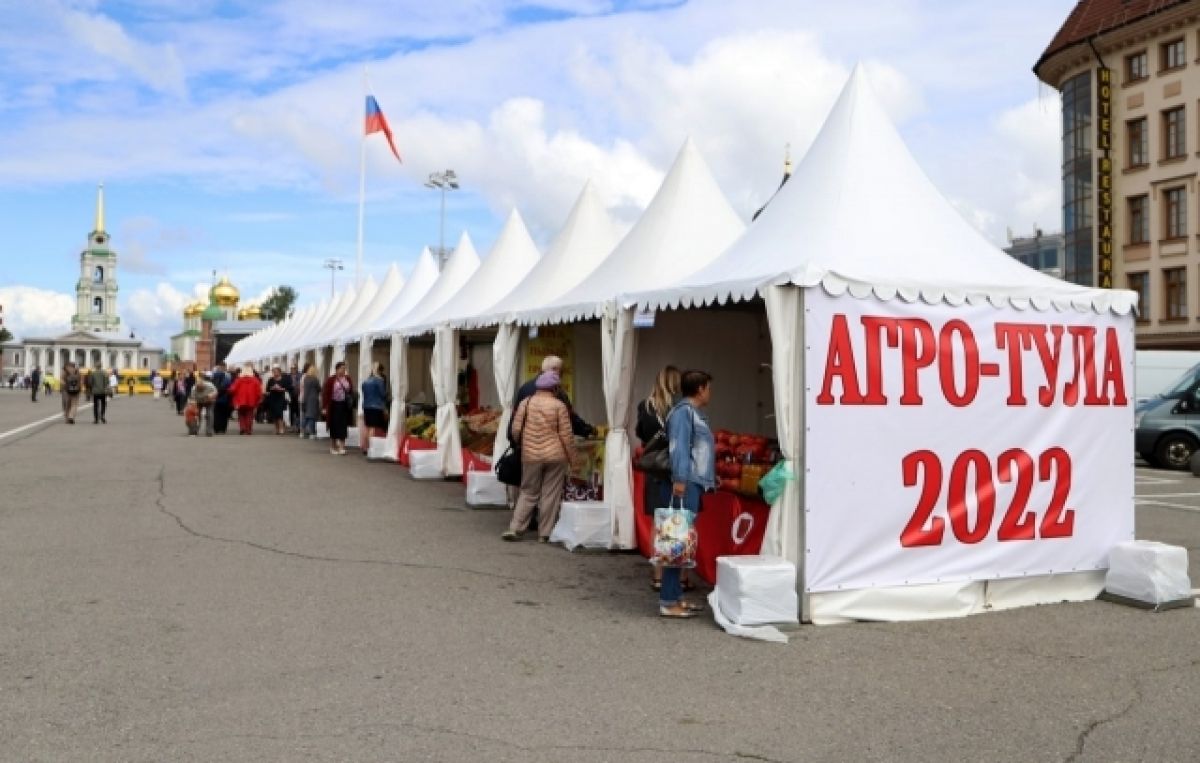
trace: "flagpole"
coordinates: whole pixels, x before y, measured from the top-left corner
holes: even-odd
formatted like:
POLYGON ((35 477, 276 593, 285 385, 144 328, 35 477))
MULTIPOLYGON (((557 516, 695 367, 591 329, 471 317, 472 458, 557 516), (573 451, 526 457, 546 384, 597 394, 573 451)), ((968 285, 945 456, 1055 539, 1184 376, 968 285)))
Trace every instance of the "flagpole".
MULTIPOLYGON (((366 145, 365 108, 364 104, 363 109, 363 123, 360 127, 360 179, 356 262, 355 271, 355 279, 356 289, 361 287, 361 276, 363 255, 364 237, 365 182, 366 156, 366 145)), ((368 94, 367 69, 364 64, 363 83, 363 98, 361 103, 365 104, 368 94)))

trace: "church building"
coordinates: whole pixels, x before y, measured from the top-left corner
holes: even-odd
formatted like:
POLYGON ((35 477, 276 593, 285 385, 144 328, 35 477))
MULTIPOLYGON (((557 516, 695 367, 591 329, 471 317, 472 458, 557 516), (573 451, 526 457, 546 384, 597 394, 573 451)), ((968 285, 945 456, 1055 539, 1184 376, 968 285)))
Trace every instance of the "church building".
POLYGON ((80 255, 80 276, 76 284, 76 312, 71 319, 71 332, 57 337, 25 337, 21 340, 0 344, 0 373, 7 375, 13 372, 28 375, 36 367, 57 377, 68 360, 89 368, 98 365, 108 370, 157 370, 162 363, 163 349, 146 345, 131 332, 126 334, 118 314, 118 254, 112 247, 105 225, 104 190, 102 184, 98 190, 95 223, 86 247, 80 255))

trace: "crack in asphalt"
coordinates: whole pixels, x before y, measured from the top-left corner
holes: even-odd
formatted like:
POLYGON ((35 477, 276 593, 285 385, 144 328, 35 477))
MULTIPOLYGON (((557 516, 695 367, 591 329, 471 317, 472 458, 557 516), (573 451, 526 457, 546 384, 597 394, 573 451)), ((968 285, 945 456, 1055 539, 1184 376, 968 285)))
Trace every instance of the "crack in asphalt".
MULTIPOLYGON (((272 741, 288 741, 303 739, 343 738, 358 731, 383 728, 415 730, 501 745, 524 752, 576 751, 585 752, 606 752, 630 754, 645 753, 673 756, 682 755, 700 755, 729 760, 755 761, 759 763, 790 763, 785 760, 742 751, 718 751, 675 747, 669 748, 596 745, 578 744, 528 745, 499 737, 408 721, 363 724, 345 733, 294 735, 280 736, 264 734, 225 734, 221 739, 262 739, 272 741)), ((206 740, 189 739, 181 741, 192 744, 206 740)))
MULTIPOLYGON (((1064 763, 1073 763, 1081 757, 1091 734, 1101 727, 1118 721, 1128 715, 1144 698, 1144 694, 1139 677, 1133 676, 1133 683, 1134 695, 1124 708, 1106 717, 1093 720, 1077 736, 1075 749, 1068 757, 1064 759, 1064 763)), ((1146 675, 1150 676, 1162 673, 1193 668, 1200 666, 1200 657, 1188 661, 1149 670, 1146 675)))
POLYGON ((470 575, 513 582, 535 583, 542 582, 537 579, 506 575, 499 573, 454 566, 384 559, 370 559, 316 555, 293 551, 245 539, 224 537, 201 532, 188 525, 183 518, 166 507, 165 465, 160 467, 157 479, 158 487, 157 507, 160 512, 173 519, 182 530, 196 538, 233 545, 239 545, 282 556, 309 561, 363 565, 384 566, 448 572, 459 572, 470 575))

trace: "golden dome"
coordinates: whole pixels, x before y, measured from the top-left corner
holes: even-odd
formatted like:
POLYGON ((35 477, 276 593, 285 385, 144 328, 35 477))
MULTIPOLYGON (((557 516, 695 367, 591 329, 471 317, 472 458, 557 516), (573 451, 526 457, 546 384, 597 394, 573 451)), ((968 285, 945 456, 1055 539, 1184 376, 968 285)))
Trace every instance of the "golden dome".
POLYGON ((247 320, 260 320, 262 316, 261 306, 252 304, 238 311, 237 316, 238 320, 246 321, 247 320))
POLYGON ((204 309, 205 305, 202 301, 197 300, 188 304, 184 309, 183 314, 185 318, 192 318, 200 316, 204 309))
POLYGON ((218 305, 222 307, 236 307, 240 299, 240 293, 236 287, 232 285, 227 277, 222 277, 216 286, 210 290, 210 299, 218 305))

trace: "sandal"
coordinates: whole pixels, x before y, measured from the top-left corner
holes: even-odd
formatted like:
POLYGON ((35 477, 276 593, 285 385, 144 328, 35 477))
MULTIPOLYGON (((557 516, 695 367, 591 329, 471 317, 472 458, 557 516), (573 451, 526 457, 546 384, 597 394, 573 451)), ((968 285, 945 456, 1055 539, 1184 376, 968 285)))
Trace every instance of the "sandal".
POLYGON ((688 609, 689 611, 697 613, 705 611, 705 605, 701 602, 685 601, 681 600, 680 605, 688 609))
POLYGON ((659 610, 660 617, 674 619, 688 619, 696 617, 697 613, 686 606, 687 605, 677 604, 671 607, 665 607, 660 605, 659 610))

